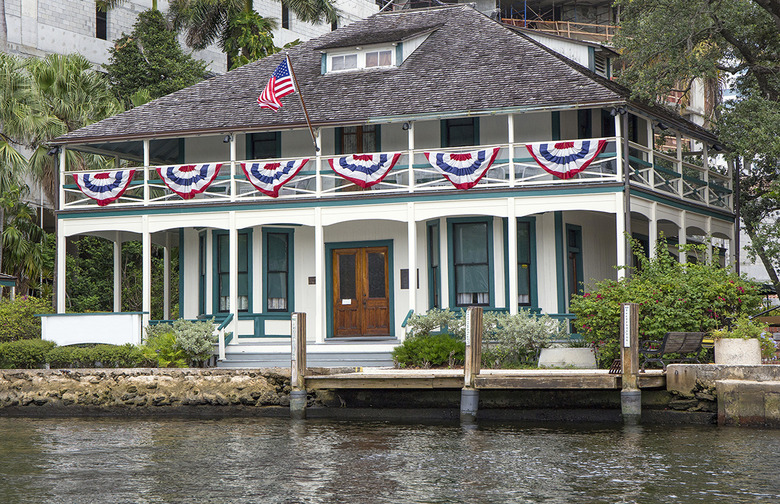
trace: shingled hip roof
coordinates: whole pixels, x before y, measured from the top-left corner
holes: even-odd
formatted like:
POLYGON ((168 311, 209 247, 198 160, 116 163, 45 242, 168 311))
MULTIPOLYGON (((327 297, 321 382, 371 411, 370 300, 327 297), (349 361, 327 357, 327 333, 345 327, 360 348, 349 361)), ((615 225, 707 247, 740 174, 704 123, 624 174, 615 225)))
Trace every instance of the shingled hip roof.
MULTIPOLYGON (((600 106, 627 102, 627 92, 553 53, 525 36, 489 18, 467 5, 380 13, 292 48, 288 51, 313 124, 320 127, 362 123, 411 115, 419 117, 458 113, 473 114, 509 109, 552 108, 569 104, 600 106), (389 43, 427 32, 431 35, 397 67, 321 74, 322 53, 329 48, 349 47, 356 43, 389 43)), ((259 108, 256 101, 271 74, 284 56, 278 53, 65 135, 54 140, 58 144, 76 144, 103 141, 174 137, 196 134, 273 130, 305 126, 305 120, 300 101, 293 96, 286 98, 280 111, 274 112, 259 108)))

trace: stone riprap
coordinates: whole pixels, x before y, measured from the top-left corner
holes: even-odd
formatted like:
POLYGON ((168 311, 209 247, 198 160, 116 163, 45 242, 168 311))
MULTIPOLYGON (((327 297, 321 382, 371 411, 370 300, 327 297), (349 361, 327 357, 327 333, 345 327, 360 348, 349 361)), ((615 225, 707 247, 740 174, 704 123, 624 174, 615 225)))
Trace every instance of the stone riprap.
POLYGON ((41 414, 110 413, 118 410, 137 415, 155 415, 163 411, 180 414, 184 411, 219 414, 228 413, 262 414, 262 409, 280 409, 289 406, 290 378, 288 369, 229 370, 207 369, 143 369, 0 370, 0 414, 34 414, 37 409, 41 414))

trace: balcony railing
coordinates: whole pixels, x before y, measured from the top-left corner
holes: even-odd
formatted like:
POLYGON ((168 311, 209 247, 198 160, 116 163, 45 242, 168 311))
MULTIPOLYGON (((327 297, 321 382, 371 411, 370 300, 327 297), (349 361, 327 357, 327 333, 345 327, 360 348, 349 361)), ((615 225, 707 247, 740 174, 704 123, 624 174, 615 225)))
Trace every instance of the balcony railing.
MULTIPOLYGON (((426 151, 434 150, 455 153, 498 147, 499 152, 493 165, 473 189, 502 189, 518 187, 549 186, 557 187, 608 182, 620 182, 622 178, 617 162, 615 137, 608 137, 603 151, 585 170, 569 179, 560 179, 543 170, 530 155, 522 143, 446 149, 419 149, 403 151, 393 169, 381 182, 367 189, 363 189, 335 173, 327 161, 342 156, 330 155, 311 158, 301 171, 280 190, 277 200, 345 198, 360 198, 376 194, 431 193, 455 189, 452 184, 430 165, 424 155, 426 151)), ((239 163, 264 162, 285 162, 296 158, 224 161, 220 173, 205 191, 186 201, 168 188, 158 174, 156 166, 136 167, 133 179, 124 194, 105 208, 157 205, 185 205, 211 203, 272 201, 272 198, 256 190, 245 177, 239 163)), ((731 199, 730 183, 727 176, 654 152, 655 166, 649 165, 650 151, 645 147, 632 143, 630 149, 630 162, 633 183, 687 200, 726 209, 730 209, 731 199)), ((72 174, 97 173, 101 171, 67 171, 65 181, 61 209, 96 208, 97 202, 83 194, 73 181, 72 174)))
POLYGON ((619 27, 611 24, 604 24, 586 23, 566 21, 549 21, 533 19, 502 18, 502 22, 510 25, 532 29, 538 31, 574 39, 609 43, 615 35, 619 27))

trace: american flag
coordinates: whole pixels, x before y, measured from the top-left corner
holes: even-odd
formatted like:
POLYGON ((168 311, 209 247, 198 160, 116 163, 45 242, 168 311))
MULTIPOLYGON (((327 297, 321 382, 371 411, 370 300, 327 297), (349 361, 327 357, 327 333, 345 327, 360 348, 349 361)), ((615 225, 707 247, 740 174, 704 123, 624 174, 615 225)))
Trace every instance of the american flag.
POLYGON ((282 105, 278 99, 294 92, 295 92, 295 87, 291 73, 287 57, 286 56, 273 73, 265 88, 257 100, 258 103, 261 108, 268 108, 277 111, 282 105))

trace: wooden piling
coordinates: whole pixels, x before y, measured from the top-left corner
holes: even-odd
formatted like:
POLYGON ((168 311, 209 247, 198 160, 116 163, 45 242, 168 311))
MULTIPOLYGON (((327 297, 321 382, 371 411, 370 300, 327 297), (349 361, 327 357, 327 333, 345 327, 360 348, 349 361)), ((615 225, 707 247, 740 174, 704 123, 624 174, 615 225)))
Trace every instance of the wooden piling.
POLYGON ((294 419, 305 419, 306 415, 306 409, 307 395, 305 385, 306 359, 306 313, 300 312, 293 312, 291 320, 291 382, 290 405, 290 416, 294 419))
POLYGON ((468 307, 466 314, 466 339, 464 367, 464 385, 461 395, 461 420, 467 422, 476 420, 479 398, 479 392, 475 386, 475 379, 481 368, 481 358, 483 323, 483 309, 479 307, 468 307))
POLYGON ((624 423, 629 424, 638 424, 641 417, 641 392, 638 386, 638 305, 634 303, 621 304, 621 365, 622 377, 621 406, 624 423))

